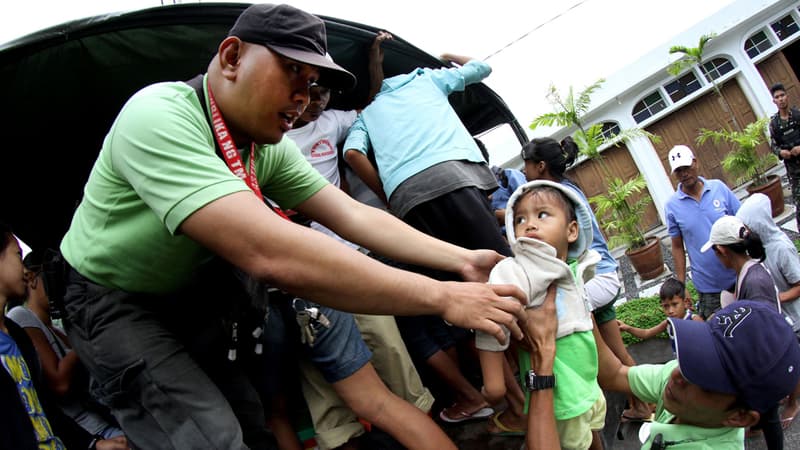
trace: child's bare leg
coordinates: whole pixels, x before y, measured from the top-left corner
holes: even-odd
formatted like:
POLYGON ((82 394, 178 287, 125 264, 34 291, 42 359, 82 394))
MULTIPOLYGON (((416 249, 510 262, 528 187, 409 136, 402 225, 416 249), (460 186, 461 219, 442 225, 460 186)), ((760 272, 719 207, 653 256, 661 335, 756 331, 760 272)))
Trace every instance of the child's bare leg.
POLYGON ((589 448, 589 450, 602 450, 604 449, 601 436, 599 431, 593 430, 592 433, 592 442, 589 448))
MULTIPOLYGON (((509 430, 519 430, 524 431, 527 427, 527 419, 523 412, 525 400, 525 395, 517 380, 508 358, 504 358, 504 375, 506 390, 506 400, 508 407, 504 411, 496 413, 495 417, 491 418, 488 425, 488 432, 494 434, 509 430), (498 422, 507 429, 505 430, 499 428, 498 422)), ((508 355, 515 352, 506 352, 507 357, 512 357, 508 355)))
POLYGON ((414 406, 398 397, 389 391, 379 378, 372 365, 368 363, 363 367, 350 376, 340 381, 333 383, 333 387, 345 402, 356 414, 390 434, 407 448, 420 449, 456 449, 454 444, 434 421, 430 417, 414 406))
POLYGON ((425 361, 435 370, 437 374, 454 392, 457 398, 456 404, 446 409, 445 415, 455 419, 465 414, 469 415, 489 405, 481 394, 464 376, 461 372, 457 362, 445 351, 439 350, 425 361))

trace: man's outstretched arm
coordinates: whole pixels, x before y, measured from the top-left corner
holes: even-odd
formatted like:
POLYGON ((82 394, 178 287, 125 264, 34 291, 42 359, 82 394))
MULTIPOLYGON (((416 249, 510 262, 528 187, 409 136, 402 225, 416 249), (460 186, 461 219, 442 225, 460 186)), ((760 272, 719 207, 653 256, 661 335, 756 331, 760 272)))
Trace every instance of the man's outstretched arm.
MULTIPOLYGON (((504 336, 499 324, 507 325, 517 337, 521 334, 515 320, 522 316, 523 293, 516 287, 505 285, 491 286, 481 283, 441 282, 416 274, 388 267, 315 231, 295 224, 278 217, 250 192, 243 191, 225 196, 204 206, 188 217, 180 226, 180 231, 255 277, 297 295, 301 295, 334 308, 361 313, 406 315, 435 314, 460 327, 480 329, 503 340, 504 336), (518 302, 509 301, 507 297, 516 297, 518 302)), ((420 238, 422 234, 381 223, 363 223, 361 227, 350 225, 342 236, 360 244, 363 239, 354 239, 352 233, 369 235, 368 242, 395 241, 391 244, 378 246, 388 257, 408 256, 412 251, 396 252, 397 247, 413 247, 439 240, 420 238)), ((469 262, 470 251, 449 249, 440 256, 431 257, 431 253, 450 244, 433 244, 434 250, 417 249, 424 257, 410 259, 421 260, 429 259, 436 265, 463 273, 481 273, 480 263, 469 262)), ((330 213, 327 209, 319 214, 312 213, 310 208, 319 206, 319 202, 332 201, 325 208, 347 211, 354 205, 341 202, 342 198, 359 205, 333 186, 327 186, 296 209, 314 219, 326 218, 330 213)), ((339 224, 330 227, 339 233, 339 224)), ((326 219, 319 222, 331 226, 326 219)), ((359 214, 352 217, 365 217, 359 214)))

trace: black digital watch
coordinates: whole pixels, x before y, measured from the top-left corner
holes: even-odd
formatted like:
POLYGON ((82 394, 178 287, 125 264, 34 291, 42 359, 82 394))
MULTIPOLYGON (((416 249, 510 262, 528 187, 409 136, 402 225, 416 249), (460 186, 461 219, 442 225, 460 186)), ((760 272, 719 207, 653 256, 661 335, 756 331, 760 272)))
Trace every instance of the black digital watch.
POLYGON ((550 389, 554 388, 555 384, 555 375, 539 375, 534 372, 534 370, 529 370, 525 377, 525 387, 530 391, 534 391, 546 389, 550 389))

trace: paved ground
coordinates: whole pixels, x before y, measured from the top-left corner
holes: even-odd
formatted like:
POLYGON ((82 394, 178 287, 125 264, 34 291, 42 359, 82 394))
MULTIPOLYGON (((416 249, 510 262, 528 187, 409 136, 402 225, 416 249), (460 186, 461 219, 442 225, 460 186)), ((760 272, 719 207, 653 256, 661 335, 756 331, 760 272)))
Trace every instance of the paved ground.
MULTIPOLYGON (((460 425, 442 424, 446 431, 462 450, 492 450, 519 449, 523 443, 523 438, 496 437, 488 435, 486 422, 478 421, 460 425)), ((617 393, 606 393, 608 412, 603 436, 606 449, 632 450, 642 448, 638 438, 639 424, 624 424, 620 427, 618 419, 624 406, 625 397, 617 393)), ((667 271, 655 280, 641 281, 633 270, 628 260, 621 251, 615 255, 620 263, 620 272, 625 291, 625 300, 642 296, 655 295, 664 279, 670 275, 673 266, 666 229, 663 227, 654 233, 662 239, 662 248, 667 271)), ((668 341, 651 340, 628 348, 637 362, 661 363, 673 358, 668 341)), ((794 208, 791 204, 783 164, 771 172, 783 176, 786 211, 775 220, 792 240, 800 238, 794 218, 794 208)), ((800 420, 796 420, 784 433, 785 449, 800 449, 800 420)), ((765 450, 766 446, 762 437, 754 437, 745 440, 745 449, 765 450)), ((740 189, 736 193, 741 199, 747 193, 740 189)))

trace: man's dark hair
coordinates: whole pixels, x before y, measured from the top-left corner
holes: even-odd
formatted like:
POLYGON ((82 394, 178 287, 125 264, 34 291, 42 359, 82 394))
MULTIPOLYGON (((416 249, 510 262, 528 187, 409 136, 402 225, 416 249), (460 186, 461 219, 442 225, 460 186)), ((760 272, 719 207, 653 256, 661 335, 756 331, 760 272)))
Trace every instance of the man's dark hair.
POLYGON ((9 244, 11 243, 14 238, 13 232, 11 227, 0 219, 0 252, 4 251, 9 244))
POLYGON ((661 300, 665 300, 670 299, 676 296, 680 296, 681 298, 685 298, 685 287, 684 283, 679 280, 675 278, 667 278, 662 285, 659 292, 659 296, 661 300))
POLYGON ((783 84, 781 83, 776 83, 771 86, 770 91, 771 95, 773 95, 778 91, 783 91, 785 92, 786 90, 783 84))

